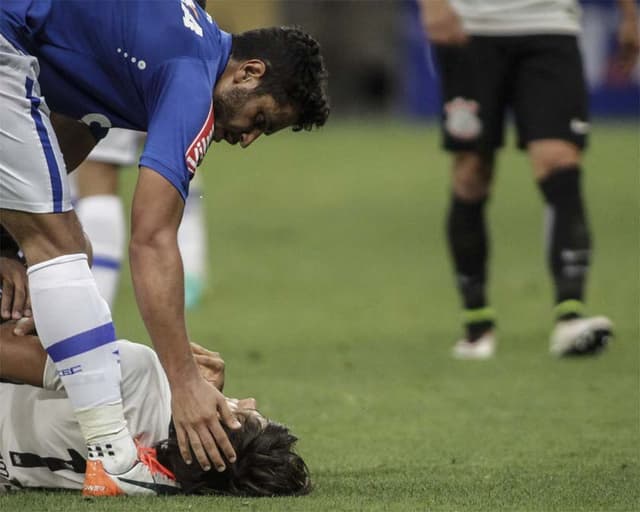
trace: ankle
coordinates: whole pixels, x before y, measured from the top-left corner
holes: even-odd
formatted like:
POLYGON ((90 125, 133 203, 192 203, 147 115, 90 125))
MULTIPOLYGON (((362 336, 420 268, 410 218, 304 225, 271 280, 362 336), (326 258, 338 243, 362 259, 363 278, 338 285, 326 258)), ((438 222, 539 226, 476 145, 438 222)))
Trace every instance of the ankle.
POLYGON ((474 342, 481 338, 481 337, 494 330, 495 326, 494 321, 485 321, 483 322, 473 323, 465 325, 466 337, 469 342, 474 342))
POLYGON ((111 439, 107 439, 92 443, 87 445, 87 450, 88 460, 99 460, 103 465, 106 472, 113 474, 121 474, 129 470, 135 463, 137 459, 137 448, 128 430, 117 437, 111 439))

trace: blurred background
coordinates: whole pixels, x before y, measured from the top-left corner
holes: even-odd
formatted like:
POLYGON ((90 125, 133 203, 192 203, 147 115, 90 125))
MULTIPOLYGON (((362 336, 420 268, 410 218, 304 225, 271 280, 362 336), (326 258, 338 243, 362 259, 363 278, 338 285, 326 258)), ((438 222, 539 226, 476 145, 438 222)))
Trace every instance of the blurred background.
MULTIPOLYGON (((354 117, 366 115, 389 114, 420 119, 432 119, 438 115, 438 98, 437 73, 419 19, 415 0, 209 0, 208 9, 222 29, 233 32, 264 26, 283 24, 300 24, 320 41, 330 74, 330 94, 332 101, 332 117, 354 117)), ((581 39, 586 74, 590 88, 591 110, 593 116, 637 118, 640 108, 638 88, 640 84, 640 66, 636 66, 631 79, 623 78, 612 64, 616 46, 617 12, 615 0, 582 0, 583 16, 583 33, 581 39)))

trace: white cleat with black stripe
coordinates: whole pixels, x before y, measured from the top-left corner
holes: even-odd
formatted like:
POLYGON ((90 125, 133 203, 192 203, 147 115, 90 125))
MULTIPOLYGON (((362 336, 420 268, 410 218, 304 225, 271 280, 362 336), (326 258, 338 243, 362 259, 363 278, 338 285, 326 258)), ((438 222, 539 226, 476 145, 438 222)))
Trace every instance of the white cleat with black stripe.
POLYGON ((607 345, 613 336, 613 325, 610 319, 603 316, 596 317, 578 318, 558 322, 552 332, 550 339, 550 350, 551 354, 558 357, 571 356, 594 355, 600 353, 607 345))

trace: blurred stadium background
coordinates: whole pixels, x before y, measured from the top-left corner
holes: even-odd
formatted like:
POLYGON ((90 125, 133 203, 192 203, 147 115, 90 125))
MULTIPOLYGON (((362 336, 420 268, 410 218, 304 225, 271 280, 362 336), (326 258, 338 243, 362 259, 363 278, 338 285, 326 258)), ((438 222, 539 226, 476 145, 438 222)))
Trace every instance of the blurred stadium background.
MULTIPOLYGON (((322 42, 329 70, 333 113, 328 125, 314 135, 285 133, 259 141, 249 150, 213 145, 202 168, 209 228, 211 286, 202 304, 188 318, 192 339, 221 352, 227 363, 227 393, 232 396, 254 395, 264 413, 291 426, 313 475, 316 489, 309 497, 294 499, 179 498, 85 503, 76 495, 43 493, 0 497, 0 510, 153 510, 161 506, 173 510, 433 510, 640 511, 640 391, 639 314, 640 308, 639 69, 630 81, 621 80, 611 65, 616 17, 613 1, 585 2, 583 47, 594 118, 591 146, 586 158, 586 195, 595 238, 595 260, 588 292, 590 310, 611 315, 617 327, 617 339, 608 352, 596 359, 555 361, 546 352, 551 321, 551 295, 542 248, 542 204, 524 156, 509 147, 501 154, 495 195, 491 207, 493 251, 491 293, 500 317, 500 345, 496 359, 484 363, 452 361, 448 353, 459 332, 458 303, 444 243, 443 225, 448 188, 448 159, 439 149, 436 75, 412 1, 327 1, 209 0, 209 10, 224 30, 235 31, 272 24, 301 24, 322 42)), ((119 336, 149 343, 135 305, 127 273, 114 312, 119 336)), ((127 172, 122 194, 130 195, 136 172, 127 172)))
MULTIPOLYGON (((209 0, 209 10, 223 29, 235 31, 276 24, 301 24, 321 42, 331 75, 330 90, 335 117, 383 114, 429 120, 438 115, 438 92, 436 71, 418 18, 416 2, 410 0, 209 0)), ((640 83, 640 66, 636 67, 632 81, 622 78, 613 64, 617 23, 616 0, 581 0, 583 28, 582 43, 586 76, 590 87, 591 110, 595 116, 637 118, 640 107, 637 88, 640 83)))

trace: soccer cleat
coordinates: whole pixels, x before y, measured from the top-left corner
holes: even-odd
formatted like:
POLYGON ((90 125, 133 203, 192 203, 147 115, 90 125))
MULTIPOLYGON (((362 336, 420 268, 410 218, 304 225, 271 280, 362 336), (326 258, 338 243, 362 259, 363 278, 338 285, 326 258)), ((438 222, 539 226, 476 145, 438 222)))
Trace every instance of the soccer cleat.
POLYGON ((609 319, 603 316, 598 317, 578 318, 569 320, 559 321, 552 332, 550 339, 550 353, 558 357, 567 356, 593 355, 601 352, 606 346, 613 336, 613 324, 609 319))
POLYGON ((174 475, 157 461, 155 449, 138 446, 138 458, 133 467, 124 473, 115 475, 107 472, 104 468, 101 460, 93 459, 87 461, 84 484, 82 494, 87 497, 135 495, 151 495, 174 494, 178 492, 179 488, 174 475))
POLYGON ((497 343, 494 331, 489 331, 473 342, 472 342, 467 339, 462 339, 455 344, 452 350, 453 357, 457 359, 476 360, 483 360, 491 358, 494 355, 497 343))

